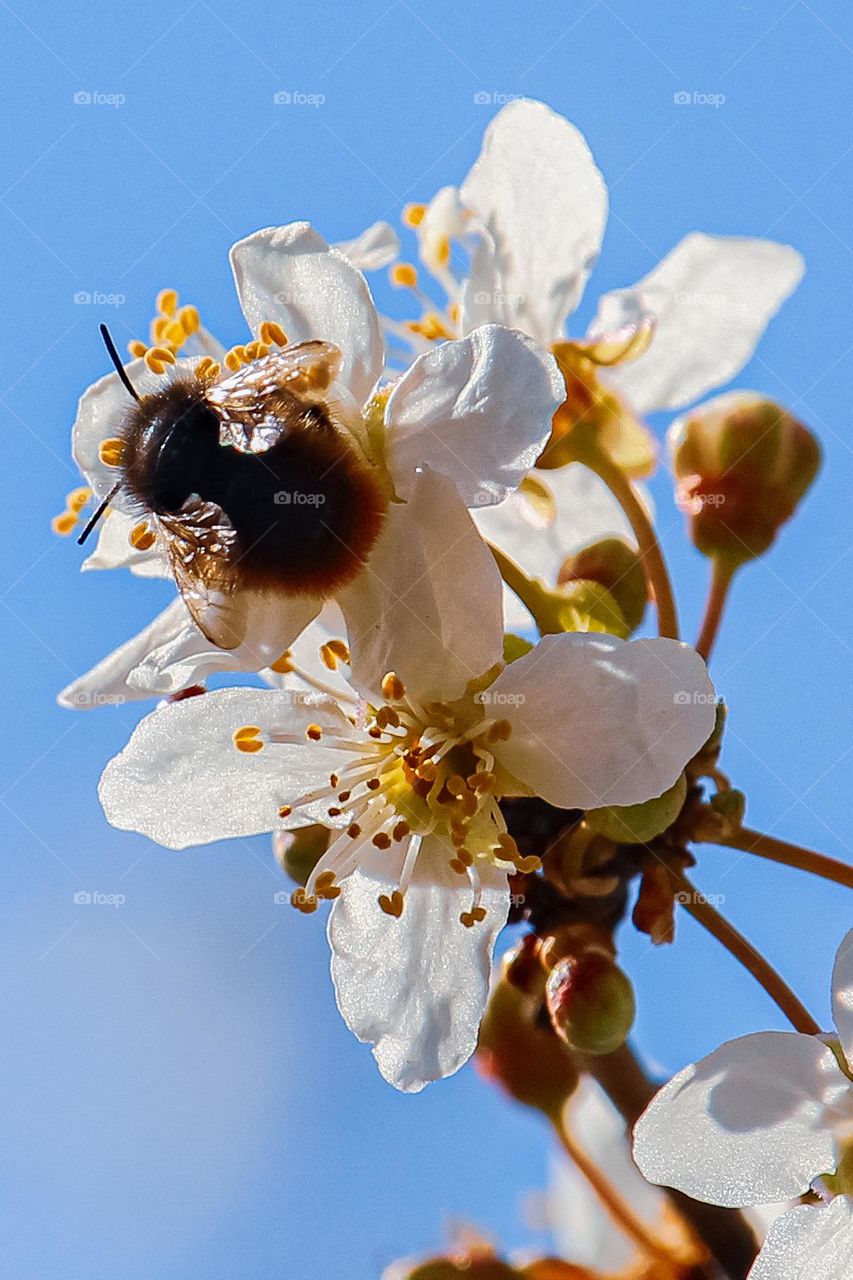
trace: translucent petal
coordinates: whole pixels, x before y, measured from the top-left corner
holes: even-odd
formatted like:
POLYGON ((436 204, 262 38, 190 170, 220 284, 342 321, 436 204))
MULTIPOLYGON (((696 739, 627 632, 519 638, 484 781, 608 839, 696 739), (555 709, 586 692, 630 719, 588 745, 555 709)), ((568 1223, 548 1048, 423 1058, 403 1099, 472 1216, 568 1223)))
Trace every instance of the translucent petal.
POLYGON ((657 1094, 635 1128, 634 1156, 643 1174, 651 1181, 676 1188, 697 1199, 726 1206, 740 1207, 793 1198, 805 1192, 816 1177, 834 1170, 837 1161, 832 1129, 832 1110, 844 1102, 850 1088, 831 1051, 815 1037, 783 1032, 763 1032, 735 1039, 679 1073, 657 1094))
MULTIPOLYGON (((171 849, 271 831, 282 825, 277 810, 315 787, 328 786, 329 775, 354 761, 354 754, 326 745, 332 738, 316 743, 305 738, 310 723, 355 738, 359 735, 331 699, 311 701, 277 690, 225 689, 161 706, 138 725, 124 750, 108 764, 101 779, 100 796, 107 819, 119 829, 136 831, 171 849), (235 731, 246 725, 295 736, 293 744, 269 743, 253 754, 236 749, 233 739, 235 731)), ((320 821, 325 809, 319 804, 301 810, 301 821, 320 821)))
POLYGON ((371 1044, 381 1075, 398 1089, 414 1093, 430 1082, 454 1073, 473 1053, 487 996, 494 944, 508 914, 509 894, 506 874, 489 865, 482 867, 484 920, 467 929, 459 920, 460 912, 470 909, 471 889, 447 864, 452 853, 436 837, 425 838, 400 918, 389 917, 378 907, 377 896, 394 888, 393 869, 389 878, 389 855, 376 855, 346 879, 332 909, 329 924, 333 979, 341 1014, 358 1039, 371 1044))
POLYGON ((689 646, 665 639, 624 641, 608 635, 564 634, 545 636, 531 652, 510 665, 490 688, 490 705, 513 726, 511 737, 494 748, 497 757, 512 773, 553 804, 563 807, 595 808, 605 805, 630 805, 654 798, 673 785, 685 766, 710 736, 715 720, 715 697, 704 662, 689 646))

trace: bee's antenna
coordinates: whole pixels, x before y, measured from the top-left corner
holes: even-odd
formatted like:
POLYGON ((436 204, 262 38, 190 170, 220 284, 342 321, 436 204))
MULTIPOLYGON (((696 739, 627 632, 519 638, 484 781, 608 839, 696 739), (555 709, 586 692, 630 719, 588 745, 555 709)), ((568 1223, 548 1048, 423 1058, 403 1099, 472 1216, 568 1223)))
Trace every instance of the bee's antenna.
POLYGON ((119 481, 112 488, 100 504, 87 523, 77 540, 79 546, 86 541, 90 534, 104 514, 109 504, 115 496, 121 486, 121 481, 119 481))
POLYGON ((137 402, 141 399, 134 388, 124 368, 120 357, 113 340, 106 325, 101 322, 99 329, 108 353, 115 367, 118 376, 129 393, 137 402))

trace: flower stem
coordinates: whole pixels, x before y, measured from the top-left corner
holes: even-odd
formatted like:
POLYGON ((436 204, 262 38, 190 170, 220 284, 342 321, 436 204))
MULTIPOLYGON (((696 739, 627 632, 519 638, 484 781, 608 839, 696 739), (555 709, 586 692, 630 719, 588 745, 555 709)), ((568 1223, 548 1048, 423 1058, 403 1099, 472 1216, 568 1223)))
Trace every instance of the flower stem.
POLYGON ((697 652, 707 661, 714 646, 736 567, 725 564, 717 558, 713 563, 712 577, 704 615, 696 645, 697 652))
POLYGON ((672 1265, 674 1261, 673 1255, 652 1236, 644 1224, 612 1183, 574 1137, 566 1124, 563 1111, 551 1117, 555 1133, 563 1150, 588 1183, 615 1225, 651 1261, 672 1265))
POLYGON ((640 558, 645 570, 648 584, 657 609, 659 636, 679 639, 679 629, 675 602, 670 578, 660 545, 650 519, 631 482, 622 470, 601 450, 596 450, 583 458, 584 462, 599 475, 623 509, 630 523, 638 543, 640 558))
MULTIPOLYGON (((758 1250, 753 1233, 747 1221, 739 1211, 693 1200, 684 1194, 669 1188, 661 1188, 672 1205, 685 1220, 708 1249, 724 1275, 732 1280, 745 1280, 758 1250)), ((594 1078, 631 1130, 657 1090, 657 1084, 649 1078, 629 1045, 625 1044, 612 1054, 591 1056, 573 1055, 581 1068, 594 1078)))
POLYGON ((747 828, 742 828, 733 836, 715 838, 714 843, 746 852, 778 863, 805 871, 849 888, 853 888, 853 867, 834 858, 747 828))
POLYGON ((679 895, 679 900, 684 909, 718 940, 758 980, 797 1032, 808 1035, 818 1035, 821 1029, 797 996, 764 956, 718 912, 684 875, 679 873, 672 876, 679 895))

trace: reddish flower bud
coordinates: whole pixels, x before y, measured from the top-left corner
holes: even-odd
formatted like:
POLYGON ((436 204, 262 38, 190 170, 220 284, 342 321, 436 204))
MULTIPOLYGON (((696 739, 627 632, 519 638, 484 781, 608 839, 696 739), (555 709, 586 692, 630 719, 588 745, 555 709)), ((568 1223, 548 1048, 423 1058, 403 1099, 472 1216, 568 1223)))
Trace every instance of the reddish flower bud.
POLYGON ((559 1113, 578 1083, 577 1071, 558 1038, 549 1029, 540 1027, 536 1020, 544 998, 544 973, 542 973, 539 996, 526 995, 502 978, 494 988, 481 1025, 480 1036, 475 1062, 481 1075, 498 1085, 512 1098, 551 1117, 559 1113))
POLYGON ((781 526, 790 518, 820 468, 820 447, 808 429, 775 403, 753 392, 741 391, 726 394, 696 408, 672 425, 669 441, 673 467, 678 483, 677 500, 689 517, 692 541, 703 554, 718 559, 733 568, 767 551, 781 526))
POLYGON ((566 957, 555 966, 548 978, 546 992, 548 1009, 554 1029, 570 1048, 589 1054, 603 1054, 613 1052, 623 1044, 633 1024, 635 1013, 635 1000, 630 980, 604 949, 589 948, 574 956, 566 957))

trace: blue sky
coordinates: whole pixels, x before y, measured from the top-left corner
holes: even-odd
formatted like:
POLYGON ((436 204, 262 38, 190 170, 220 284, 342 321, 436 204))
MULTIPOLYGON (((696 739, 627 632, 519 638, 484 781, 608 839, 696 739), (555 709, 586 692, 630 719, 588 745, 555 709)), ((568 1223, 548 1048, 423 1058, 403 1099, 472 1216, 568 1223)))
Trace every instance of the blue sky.
MULTIPOLYGON (((519 1199, 546 1179, 548 1140, 533 1119, 502 1104, 469 1070, 415 1098, 394 1095, 335 1014, 322 923, 274 904, 281 882, 264 839, 173 854, 107 827, 96 800, 97 777, 139 716, 133 705, 77 715, 54 706, 56 690, 148 620, 169 596, 165 585, 77 571, 82 554, 48 527, 76 480, 67 453, 76 395, 107 368, 96 325, 106 318, 120 343, 145 331, 157 290, 174 285, 226 342, 243 336, 225 255, 232 241, 262 226, 307 217, 332 239, 345 238, 467 172, 495 103, 511 93, 540 97, 581 125, 612 188, 612 221, 580 321, 599 291, 637 280, 688 230, 765 235, 797 245, 809 272, 739 381, 789 402, 824 442, 825 467, 801 514, 768 557, 742 574, 715 661, 717 680, 733 711, 724 767, 748 793, 751 823, 842 857, 849 857, 851 545, 851 175, 849 86, 853 72, 853 13, 843 0, 738 4, 725 0, 589 0, 528 6, 389 0, 264 8, 241 1, 26 6, 0 5, 5 119, 0 216, 6 295, 1 407, 6 453, 1 550, 7 721, 3 744, 2 967, 2 1242, 7 1274, 29 1280, 225 1280, 236 1275, 301 1280, 323 1273, 373 1280, 393 1257, 438 1244, 448 1220, 471 1219, 513 1245, 538 1238, 522 1224, 519 1199), (321 105, 275 105, 278 91, 324 97, 321 105), (80 890, 124 897, 120 905, 74 904, 80 890), (715 96, 719 103, 676 104, 678 92, 715 96), (112 296, 100 306, 74 300, 94 293, 112 296)), ((713 941, 683 920, 675 948, 654 951, 626 929, 622 945, 639 990, 638 1042, 672 1070, 733 1034, 781 1024, 773 1006, 713 941)), ((825 1023, 830 959, 851 918, 840 890, 723 850, 705 850, 694 878, 782 969, 825 1023)), ((686 544, 665 471, 652 484, 686 620, 697 623, 706 567, 686 544)), ((378 280, 379 301, 400 304, 378 280)))

